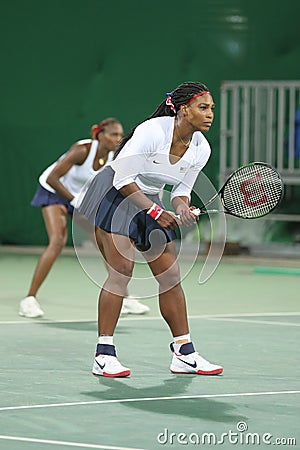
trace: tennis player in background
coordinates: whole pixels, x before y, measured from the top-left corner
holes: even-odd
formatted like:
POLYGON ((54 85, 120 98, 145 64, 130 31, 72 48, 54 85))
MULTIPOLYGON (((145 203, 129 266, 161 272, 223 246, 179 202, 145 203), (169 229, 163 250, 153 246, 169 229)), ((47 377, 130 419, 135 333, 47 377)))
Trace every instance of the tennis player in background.
MULTIPOLYGON (((114 152, 123 135, 123 128, 120 122, 114 118, 107 118, 98 125, 94 125, 91 130, 92 139, 81 140, 72 145, 68 152, 64 154, 44 171, 39 178, 39 184, 31 204, 37 207, 41 207, 49 242, 38 262, 35 270, 27 296, 20 301, 19 315, 29 318, 42 317, 44 313, 36 297, 39 289, 49 272, 53 264, 61 252, 67 241, 67 215, 73 215, 74 207, 79 199, 80 193, 86 183, 101 171, 113 158, 114 152)), ((149 311, 149 307, 141 303, 136 299, 126 295, 123 302, 122 309, 122 314, 143 314, 149 311)), ((96 238, 99 249, 103 251, 101 240, 97 232, 96 238)), ((90 226, 90 230, 94 233, 94 227, 90 226)), ((91 234, 91 238, 94 243, 95 239, 91 234)), ((89 230, 87 226, 84 231, 89 230)))
MULTIPOLYGON (((212 96, 206 86, 197 82, 188 82, 180 85, 161 103, 151 117, 140 124, 124 137, 114 158, 92 181, 77 212, 85 215, 98 228, 108 265, 108 276, 99 295, 98 332, 98 342, 92 371, 94 375, 113 377, 122 377, 130 375, 130 369, 122 365, 117 358, 114 342, 114 333, 119 317, 124 297, 133 272, 135 247, 141 252, 150 268, 159 285, 159 305, 161 313, 170 329, 173 339, 170 347, 173 355, 170 370, 174 373, 189 373, 205 375, 216 375, 222 373, 223 368, 206 360, 196 352, 191 339, 188 322, 185 297, 181 284, 180 273, 174 241, 176 237, 175 229, 180 225, 189 226, 195 224, 194 206, 190 205, 191 192, 198 175, 208 161, 211 152, 210 145, 202 133, 210 130, 214 116, 214 104, 212 96), (160 195, 166 183, 172 186, 171 201, 174 212, 166 211, 160 199, 160 195)), ((151 357, 147 354, 146 358, 149 362, 151 357)))

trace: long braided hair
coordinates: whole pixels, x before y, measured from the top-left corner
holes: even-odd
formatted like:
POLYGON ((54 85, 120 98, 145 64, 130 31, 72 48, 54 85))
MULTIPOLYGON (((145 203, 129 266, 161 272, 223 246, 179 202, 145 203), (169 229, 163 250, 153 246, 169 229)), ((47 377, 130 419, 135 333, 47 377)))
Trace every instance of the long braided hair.
MULTIPOLYGON (((167 94, 167 100, 162 101, 161 103, 153 113, 150 117, 148 117, 145 121, 155 117, 170 116, 176 116, 181 106, 188 103, 194 96, 203 92, 209 92, 208 88, 204 84, 197 82, 184 82, 175 88, 175 90, 167 94), (169 98, 172 101, 168 102, 169 98)), ((123 138, 119 145, 119 146, 114 155, 114 159, 117 157, 121 150, 124 146, 131 138, 133 136, 134 132, 138 125, 137 125, 127 133, 123 138)))

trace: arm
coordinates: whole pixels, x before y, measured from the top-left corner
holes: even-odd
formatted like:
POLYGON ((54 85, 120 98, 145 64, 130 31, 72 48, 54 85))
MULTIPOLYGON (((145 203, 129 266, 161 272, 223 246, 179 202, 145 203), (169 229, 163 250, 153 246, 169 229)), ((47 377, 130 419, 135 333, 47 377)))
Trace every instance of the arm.
POLYGON ((208 142, 202 135, 202 139, 197 146, 197 150, 196 157, 185 175, 184 179, 179 183, 173 187, 171 194, 171 202, 177 214, 180 214, 181 223, 187 226, 194 224, 199 218, 190 212, 196 208, 190 205, 191 192, 192 192, 194 185, 200 172, 206 164, 210 156, 211 150, 208 142))
POLYGON ((190 202, 189 197, 185 196, 177 196, 179 197, 174 197, 172 200, 172 205, 176 213, 176 214, 180 214, 182 210, 187 211, 189 211, 189 206, 190 202))
MULTIPOLYGON (((160 144, 163 137, 161 130, 156 128, 151 125, 150 121, 146 121, 137 127, 133 136, 123 149, 121 154, 115 159, 111 165, 115 172, 113 183, 114 187, 118 190, 126 197, 142 210, 148 211, 154 204, 142 191, 135 182, 136 177, 143 172, 147 160, 151 155, 152 151, 160 144)), ((163 210, 157 221, 162 227, 169 229, 176 229, 178 225, 174 214, 163 210)))
POLYGON ((80 165, 84 162, 87 156, 88 152, 86 145, 78 144, 74 144, 63 158, 60 160, 58 162, 47 178, 47 182, 56 192, 58 194, 65 198, 69 201, 73 200, 74 196, 73 194, 69 192, 61 182, 60 178, 68 172, 75 164, 80 165))
MULTIPOLYGON (((142 210, 148 210, 152 207, 153 203, 139 188, 135 182, 134 182, 120 188, 119 191, 126 197, 130 197, 130 201, 131 201, 142 210)), ((162 213, 157 220, 157 221, 162 227, 167 229, 172 230, 178 227, 178 223, 176 219, 174 214, 173 214, 164 210, 162 213)))
POLYGON ((180 221, 182 225, 189 226, 194 225, 199 218, 200 217, 196 217, 191 211, 196 208, 190 205, 191 192, 195 182, 200 170, 196 167, 192 167, 186 174, 183 180, 179 183, 173 187, 171 194, 171 202, 173 207, 176 212, 180 217, 180 221))
POLYGON ((190 206, 190 198, 186 196, 177 196, 179 197, 174 197, 171 202, 173 207, 175 211, 180 217, 181 224, 187 226, 193 225, 199 218, 192 214, 191 211, 196 208, 194 206, 190 206))

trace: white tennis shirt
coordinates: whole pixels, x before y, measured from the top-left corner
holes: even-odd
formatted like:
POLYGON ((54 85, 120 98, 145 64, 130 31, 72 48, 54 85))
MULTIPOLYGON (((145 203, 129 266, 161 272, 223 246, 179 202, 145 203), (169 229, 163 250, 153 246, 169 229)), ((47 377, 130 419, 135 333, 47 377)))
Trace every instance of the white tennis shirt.
MULTIPOLYGON (((80 165, 76 164, 72 166, 68 172, 59 179, 66 189, 73 195, 81 192, 83 187, 87 189, 88 185, 94 177, 98 174, 99 170, 102 170, 104 166, 100 169, 96 171, 93 168, 94 159, 96 154, 99 142, 96 140, 86 139, 78 141, 78 144, 87 144, 91 143, 90 150, 84 162, 80 165), (88 180, 90 182, 87 184, 88 180)), ((46 182, 49 175, 57 164, 65 155, 64 153, 57 161, 52 164, 41 174, 39 178, 39 182, 44 188, 53 193, 56 191, 46 182)), ((112 161, 114 152, 109 152, 106 164, 112 161)))
POLYGON ((142 191, 146 194, 157 194, 168 184, 173 186, 171 193, 171 201, 174 197, 181 196, 185 196, 190 197, 191 192, 197 177, 199 173, 207 163, 211 153, 211 149, 207 140, 200 131, 194 132, 191 142, 183 157, 174 164, 171 164, 169 157, 170 150, 173 134, 175 117, 164 116, 150 119, 142 123, 136 128, 132 137, 124 146, 116 159, 109 164, 114 169, 115 173, 113 184, 117 190, 128 184, 135 182, 142 191))

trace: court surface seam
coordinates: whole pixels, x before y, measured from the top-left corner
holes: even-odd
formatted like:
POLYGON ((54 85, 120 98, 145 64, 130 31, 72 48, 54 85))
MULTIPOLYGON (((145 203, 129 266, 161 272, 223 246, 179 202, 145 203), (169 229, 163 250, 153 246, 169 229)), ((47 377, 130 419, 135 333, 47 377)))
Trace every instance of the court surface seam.
POLYGON ((72 406, 79 406, 92 405, 122 403, 131 403, 155 401, 160 401, 190 399, 213 398, 240 397, 260 396, 273 395, 283 395, 300 394, 300 390, 292 390, 288 391, 276 391, 254 392, 233 393, 213 394, 194 395, 161 397, 128 398, 126 399, 99 400, 95 401, 68 402, 64 403, 43 404, 29 405, 12 406, 4 407, 0 407, 0 411, 19 410, 31 409, 44 408, 65 407, 72 406))

